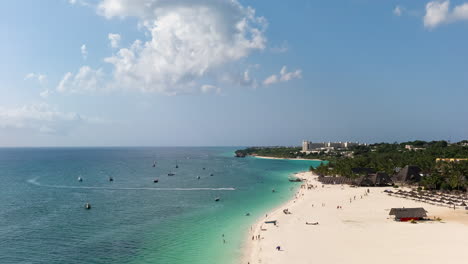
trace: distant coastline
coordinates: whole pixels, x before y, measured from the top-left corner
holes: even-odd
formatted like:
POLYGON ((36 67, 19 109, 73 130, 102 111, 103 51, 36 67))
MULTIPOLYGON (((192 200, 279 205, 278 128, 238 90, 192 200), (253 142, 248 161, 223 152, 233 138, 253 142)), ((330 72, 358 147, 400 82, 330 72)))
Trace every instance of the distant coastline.
POLYGON ((294 160, 311 161, 323 161, 325 160, 317 159, 312 159, 296 158, 287 158, 273 157, 265 156, 249 155, 256 158, 265 159, 269 159, 286 160, 294 160))

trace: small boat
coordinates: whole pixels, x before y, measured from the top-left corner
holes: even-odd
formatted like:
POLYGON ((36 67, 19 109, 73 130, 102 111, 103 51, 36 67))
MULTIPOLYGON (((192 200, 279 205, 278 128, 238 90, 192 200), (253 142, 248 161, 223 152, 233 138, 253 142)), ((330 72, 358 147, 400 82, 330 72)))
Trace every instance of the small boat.
POLYGON ((203 171, 204 170, 207 168, 203 167, 203 171))
POLYGON ((153 180, 154 183, 158 183, 159 182, 159 178, 158 180, 157 178, 153 180))
POLYGON ((250 213, 246 213, 245 216, 250 216, 250 213))
POLYGON ((85 205, 85 209, 89 210, 90 208, 91 210, 91 206, 90 203, 86 203, 85 205))
POLYGON ((289 182, 302 182, 302 179, 298 178, 289 178, 289 182))
POLYGON ((176 160, 176 164, 175 168, 179 168, 178 163, 177 165, 177 161, 176 160))
POLYGON ((84 180, 80 177, 78 177, 78 181, 81 182, 84 180))
POLYGON ((275 189, 272 189, 273 194, 275 191, 275 189))
POLYGON ((201 177, 199 176, 197 176, 198 181, 201 177))
POLYGON ((156 162, 155 160, 152 166, 152 167, 156 167, 156 162))
POLYGON ((220 198, 218 197, 216 198, 215 199, 216 202, 220 201, 220 198))
POLYGON ((176 174, 172 172, 171 172, 167 174, 169 175, 167 176, 174 176, 176 174))
POLYGON ((213 172, 212 174, 211 172, 210 176, 214 176, 213 172))
POLYGON ((276 225, 277 221, 275 220, 269 220, 271 221, 266 221, 263 223, 268 224, 272 224, 276 225))
POLYGON ((112 182, 115 180, 111 177, 109 177, 109 181, 112 182))

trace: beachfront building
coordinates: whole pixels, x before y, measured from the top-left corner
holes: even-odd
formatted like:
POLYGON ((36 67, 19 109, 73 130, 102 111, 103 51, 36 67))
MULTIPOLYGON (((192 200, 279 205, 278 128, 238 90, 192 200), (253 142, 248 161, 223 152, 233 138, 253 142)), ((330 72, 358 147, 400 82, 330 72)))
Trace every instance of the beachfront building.
POLYGON ((425 150, 425 148, 417 147, 416 147, 412 145, 405 145, 405 149, 410 150, 416 151, 419 150, 425 150))
POLYGON ((427 211, 423 208, 391 208, 389 215, 393 215, 394 216, 396 221, 402 221, 421 220, 425 218, 423 217, 427 217, 427 211))
POLYGON ((322 142, 316 143, 309 141, 304 140, 302 143, 302 152, 307 154, 312 153, 318 153, 322 151, 327 152, 334 150, 340 149, 341 150, 345 150, 353 146, 364 145, 357 142, 322 142))
POLYGON ((436 162, 457 162, 468 161, 468 158, 436 158, 436 162))

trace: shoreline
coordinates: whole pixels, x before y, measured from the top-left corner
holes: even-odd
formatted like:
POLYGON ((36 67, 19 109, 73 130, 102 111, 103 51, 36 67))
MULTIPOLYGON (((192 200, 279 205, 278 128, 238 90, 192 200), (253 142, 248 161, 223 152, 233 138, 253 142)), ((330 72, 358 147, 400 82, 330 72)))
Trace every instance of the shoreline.
MULTIPOLYGON (((283 208, 295 202, 297 196, 300 192, 300 186, 296 186, 299 191, 295 190, 293 197, 269 211, 267 212, 265 216, 262 216, 255 220, 255 222, 251 225, 251 229, 246 233, 248 233, 243 244, 243 253, 241 257, 241 263, 258 263, 253 261, 252 256, 254 256, 254 252, 255 248, 251 246, 252 236, 259 235, 262 231, 262 226, 265 231, 264 221, 268 220, 270 216, 280 213, 283 208)), ((307 171, 300 171, 295 173, 295 177, 303 179, 304 181, 307 180, 307 174, 313 174, 313 172, 307 171)), ((266 159, 283 159, 281 158, 267 157, 259 156, 258 157, 266 159)), ((303 160, 308 160, 307 158, 303 160)))
POLYGON ((463 263, 465 258, 463 245, 468 244, 468 211, 461 209, 456 210, 388 195, 382 191, 391 187, 372 187, 369 194, 365 194, 368 187, 351 187, 347 185, 324 185, 316 180, 316 176, 311 172, 302 172, 295 175, 306 179, 303 184, 311 184, 318 187, 311 190, 300 187, 295 196, 258 219, 249 231, 243 249, 242 263, 261 263, 265 264, 288 263, 302 264, 315 263, 357 263, 362 264, 373 263, 377 259, 383 263, 394 263, 395 261, 403 263, 415 262, 436 263, 444 262, 455 263, 463 263), (415 224, 394 221, 388 214, 391 207, 424 207, 428 212, 428 218, 441 217, 442 221, 426 221, 415 224), (265 224, 266 220, 278 220, 277 225, 265 224), (319 225, 307 225, 306 222, 317 222, 319 225), (285 214, 282 210, 287 208, 292 214, 285 214), (419 250, 416 255, 413 251, 415 244, 419 250), (449 256, 440 252, 456 252, 449 256), (281 246, 281 251, 276 251, 275 246, 281 246), (252 240, 253 235, 261 238, 252 240), (337 205, 341 205, 343 209, 337 209, 337 205), (369 241, 374 242, 370 246, 369 241))
POLYGON ((300 159, 296 158, 281 158, 277 157, 261 156, 251 156, 251 157, 263 159, 267 159, 280 160, 290 160, 307 161, 323 161, 325 160, 315 159, 308 159, 298 158, 300 159))

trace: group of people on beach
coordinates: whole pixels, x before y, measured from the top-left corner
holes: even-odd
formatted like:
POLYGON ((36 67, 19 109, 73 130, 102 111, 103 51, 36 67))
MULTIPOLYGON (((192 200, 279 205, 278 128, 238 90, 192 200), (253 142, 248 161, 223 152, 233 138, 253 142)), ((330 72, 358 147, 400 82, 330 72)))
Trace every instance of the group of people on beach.
POLYGON ((252 240, 260 240, 261 239, 260 235, 254 235, 256 236, 252 236, 252 240))

